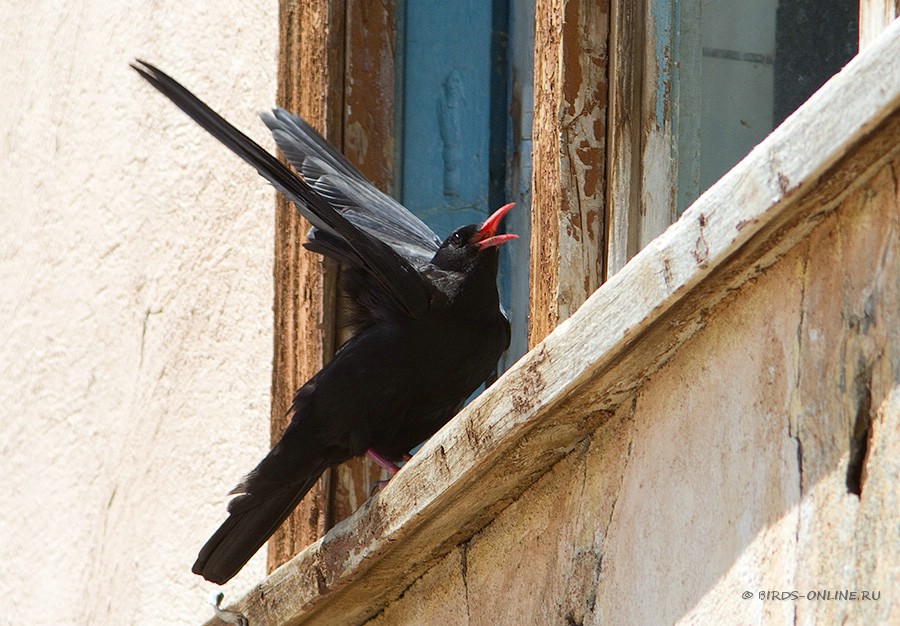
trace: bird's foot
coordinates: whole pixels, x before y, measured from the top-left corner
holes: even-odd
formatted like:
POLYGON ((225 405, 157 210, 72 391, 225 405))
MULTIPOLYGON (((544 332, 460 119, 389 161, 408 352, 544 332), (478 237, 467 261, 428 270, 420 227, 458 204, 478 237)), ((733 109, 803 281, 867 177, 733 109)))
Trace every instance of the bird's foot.
POLYGON ((372 486, 369 493, 370 497, 376 493, 382 490, 390 481, 390 479, 384 479, 375 482, 372 486))
POLYGON ((221 603, 224 597, 223 592, 214 592, 210 600, 210 604, 212 605, 216 615, 222 621, 230 624, 234 624, 238 626, 249 626, 249 621, 246 616, 239 612, 230 610, 221 609, 221 603))

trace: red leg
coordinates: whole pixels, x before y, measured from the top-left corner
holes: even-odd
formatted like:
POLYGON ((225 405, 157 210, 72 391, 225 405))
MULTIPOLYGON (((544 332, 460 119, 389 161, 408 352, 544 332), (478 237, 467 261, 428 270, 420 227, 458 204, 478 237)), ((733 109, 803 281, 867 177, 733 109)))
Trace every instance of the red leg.
POLYGON ((395 475, 401 469, 395 464, 372 449, 368 449, 365 455, 393 475, 395 475))

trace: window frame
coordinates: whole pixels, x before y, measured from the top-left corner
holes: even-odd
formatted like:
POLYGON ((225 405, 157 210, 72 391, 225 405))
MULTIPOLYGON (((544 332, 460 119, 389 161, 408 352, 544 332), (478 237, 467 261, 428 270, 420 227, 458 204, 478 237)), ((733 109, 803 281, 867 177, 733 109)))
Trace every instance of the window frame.
MULTIPOLYGON (((277 103, 305 118, 346 155, 376 186, 394 195, 401 187, 402 165, 400 132, 403 127, 402 93, 405 17, 403 0, 357 3, 344 0, 279 0, 280 39, 277 103)), ((297 215, 293 205, 278 196, 275 231, 274 346, 271 425, 271 441, 274 446, 291 420, 289 410, 297 389, 322 368, 346 338, 339 335, 340 317, 337 289, 339 271, 336 264, 302 248, 310 224, 297 215)), ((367 458, 358 458, 327 471, 268 543, 268 572, 273 571, 359 508, 367 499, 375 482, 390 476, 367 458)), ((497 144, 508 153, 512 173, 528 172, 529 165, 504 139, 497 144)), ((493 44, 505 59, 506 35, 495 33, 493 44)), ((516 232, 528 231, 519 222, 528 220, 517 214, 509 221, 516 232)), ((515 271, 513 289, 528 281, 525 272, 515 271)), ((523 106, 512 122, 529 119, 529 107, 523 106)), ((513 311, 521 324, 527 319, 527 297, 524 310, 513 311)), ((513 189, 516 202, 528 203, 528 195, 513 189)), ((517 85, 510 80, 509 91, 521 95, 521 75, 517 85)), ((522 51, 513 52, 512 63, 522 63, 522 51)), ((525 350, 524 339, 517 348, 520 356, 525 350)))
POLYGON ((859 5, 860 16, 859 21, 859 47, 860 51, 872 43, 878 36, 885 29, 900 15, 900 0, 860 0, 859 5))
MULTIPOLYGON (((396 184, 394 134, 396 120, 394 62, 397 22, 396 2, 356 3, 343 0, 279 0, 278 105, 301 115, 343 151, 376 185, 391 192, 396 184)), ((274 446, 290 421, 289 409, 297 390, 332 357, 342 338, 338 336, 337 264, 301 247, 310 226, 279 193, 276 203, 274 282, 274 351, 272 381, 271 440, 274 446)), ((385 476, 382 470, 366 458, 359 458, 327 471, 268 542, 268 568, 269 573, 324 535, 334 524, 348 516, 366 500, 373 484, 385 476)))
MULTIPOLYGON (((533 153, 528 345, 535 346, 675 219, 674 172, 660 136, 646 135, 647 87, 659 79, 646 21, 647 0, 635 3, 598 0, 535 0, 533 153), (641 158, 646 145, 650 146, 650 161, 641 158)), ((394 138, 400 110, 393 87, 375 79, 401 72, 402 42, 396 36, 403 13, 396 0, 379 3, 354 3, 343 0, 279 0, 280 40, 277 102, 302 115, 337 145, 379 186, 392 192, 400 182, 394 138)), ((271 424, 272 442, 278 441, 289 420, 287 412, 296 390, 323 366, 340 340, 335 334, 337 267, 302 248, 308 226, 285 199, 277 198, 275 241, 274 345, 271 424)), ((326 474, 269 542, 269 572, 321 537, 365 500, 372 482, 383 475, 365 459, 359 459, 326 474)), ((900 0, 860 0, 860 49, 869 44, 900 12, 900 0)))
POLYGON ((657 239, 597 294, 567 324, 514 366, 513 370, 429 442, 380 497, 316 545, 310 547, 235 604, 253 623, 363 622, 399 596, 454 547, 472 537, 616 411, 629 410, 627 398, 672 357, 675 351, 703 328, 708 315, 778 259, 804 242, 806 236, 855 191, 865 185, 874 166, 896 157, 900 120, 896 59, 900 44, 900 24, 803 106, 803 111, 772 133, 761 146, 725 176, 715 190, 703 195, 681 221, 657 239))
MULTIPOLYGON (((673 79, 674 64, 659 62, 656 49, 673 44, 674 32, 657 32, 666 25, 648 16, 660 12, 660 5, 671 0, 642 0, 635 3, 611 2, 610 29, 610 115, 607 158, 608 170, 606 209, 608 227, 606 245, 606 279, 616 273, 639 251, 677 219, 677 171, 672 156, 677 138, 677 107, 657 100, 657 90, 673 79)), ((860 17, 859 48, 863 49, 900 14, 900 0, 859 0, 860 17)), ((665 98, 677 98, 670 89, 665 89, 665 98)))

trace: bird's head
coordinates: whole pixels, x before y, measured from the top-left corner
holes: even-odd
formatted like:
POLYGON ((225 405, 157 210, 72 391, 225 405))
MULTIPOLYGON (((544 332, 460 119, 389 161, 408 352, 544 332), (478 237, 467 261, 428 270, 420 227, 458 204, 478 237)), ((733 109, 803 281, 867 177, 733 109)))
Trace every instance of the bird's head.
POLYGON ((497 234, 501 222, 504 217, 516 204, 510 203, 497 210, 482 225, 472 224, 460 227, 444 240, 432 260, 432 264, 442 270, 465 273, 470 272, 482 259, 489 257, 495 260, 497 256, 497 247, 511 240, 519 237, 514 234, 497 234))

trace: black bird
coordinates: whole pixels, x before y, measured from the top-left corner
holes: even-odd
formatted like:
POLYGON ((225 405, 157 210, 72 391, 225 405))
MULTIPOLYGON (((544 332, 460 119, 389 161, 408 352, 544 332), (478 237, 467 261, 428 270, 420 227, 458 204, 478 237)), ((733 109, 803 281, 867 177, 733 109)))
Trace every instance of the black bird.
POLYGON ((340 348, 333 359, 297 391, 292 406, 292 421, 269 454, 233 489, 227 519, 202 548, 191 571, 221 585, 233 577, 282 523, 326 469, 364 453, 396 472, 395 462, 408 457, 407 451, 431 436, 457 412, 465 401, 490 375, 510 341, 510 325, 500 306, 497 287, 499 246, 517 235, 498 233, 500 222, 513 205, 502 206, 481 225, 461 226, 442 242, 427 226, 396 201, 379 191, 335 148, 302 119, 278 108, 261 116, 299 176, 217 114, 184 87, 151 64, 138 60, 131 67, 199 124, 248 163, 290 200, 313 225, 305 247, 338 260, 342 267, 340 287, 351 307, 350 324, 356 334, 340 348))

